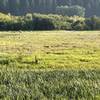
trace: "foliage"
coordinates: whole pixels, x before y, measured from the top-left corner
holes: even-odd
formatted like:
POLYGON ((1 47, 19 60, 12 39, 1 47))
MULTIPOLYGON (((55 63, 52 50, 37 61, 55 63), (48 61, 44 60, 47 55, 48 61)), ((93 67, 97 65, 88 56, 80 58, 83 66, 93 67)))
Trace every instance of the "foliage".
POLYGON ((75 22, 72 24, 72 29, 77 30, 85 30, 86 29, 86 25, 84 21, 81 21, 79 20, 75 22))
POLYGON ((75 16, 80 16, 84 17, 85 15, 85 8, 81 7, 76 5, 77 6, 60 6, 56 7, 56 13, 63 15, 72 16, 77 15, 75 16))
POLYGON ((71 17, 59 15, 53 14, 49 14, 47 15, 43 14, 39 14, 35 13, 33 14, 29 13, 31 14, 27 14, 24 16, 15 16, 7 15, 0 13, 0 30, 14 30, 12 31, 17 30, 15 31, 22 30, 100 30, 100 18, 95 16, 90 18, 87 18, 76 16, 71 17))
POLYGON ((58 15, 48 14, 50 15, 38 14, 27 14, 24 16, 15 16, 7 15, 0 13, 0 30, 17 30, 15 31, 20 30, 100 30, 100 18, 95 16, 90 18, 86 18, 75 16, 71 17, 58 15))
MULTIPOLYGON (((72 25, 70 25, 71 23, 66 21, 68 20, 66 19, 70 20, 68 19, 72 20, 69 18, 65 18, 62 16, 57 15, 53 15, 49 14, 51 15, 36 14, 28 14, 24 16, 18 16, 20 17, 14 16, 8 16, 12 19, 10 20, 7 19, 7 17, 4 21, 2 16, 1 15, 0 24, 0 30, 47 30, 60 29, 70 29, 69 25, 70 26, 72 25), (6 20, 8 21, 5 21, 6 20), (67 27, 68 25, 68 28, 67 27)), ((8 15, 4 15, 4 17, 6 16, 8 15)))
POLYGON ((81 19, 81 17, 78 18, 77 16, 76 21, 74 17, 73 18, 65 16, 58 15, 54 15, 50 14, 49 15, 39 14, 27 14, 24 16, 16 16, 6 15, 1 13, 0 20, 0 30, 17 30, 15 31, 20 30, 52 30, 56 29, 63 30, 72 30, 74 29, 70 26, 78 20, 80 20, 84 21, 82 20, 85 18, 81 19))
POLYGON ((85 22, 87 27, 85 27, 89 30, 100 30, 100 18, 95 16, 94 17, 88 18, 87 18, 85 22))
POLYGON ((36 13, 34 12, 41 13, 55 13, 57 5, 58 6, 64 6, 66 5, 71 6, 78 5, 85 8, 86 10, 86 16, 89 16, 87 17, 95 15, 100 16, 99 10, 100 8, 100 0, 75 0, 77 1, 73 0, 0 0, 0 12, 9 13, 13 14, 14 15, 25 15, 27 13, 36 13))

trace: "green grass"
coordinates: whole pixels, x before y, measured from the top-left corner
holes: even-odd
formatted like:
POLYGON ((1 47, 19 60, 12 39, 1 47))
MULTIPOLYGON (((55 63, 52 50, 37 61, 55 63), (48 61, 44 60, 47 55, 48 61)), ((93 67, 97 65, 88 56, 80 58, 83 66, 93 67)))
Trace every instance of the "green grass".
POLYGON ((32 31, 26 32, 21 31, 17 32, 0 32, 0 99, 3 100, 100 100, 100 31, 38 31, 30 32, 32 31))
POLYGON ((24 67, 26 66, 32 68, 87 68, 99 68, 100 66, 100 32, 98 31, 93 31, 77 32, 71 31, 73 32, 63 31, 43 31, 33 32, 29 31, 31 32, 0 32, 0 54, 4 60, 0 59, 1 65, 3 60, 4 62, 5 57, 9 56, 8 57, 14 60, 16 60, 17 64, 18 64, 24 67), (36 64, 35 63, 36 59, 38 61, 38 65, 36 64), (19 60, 20 57, 20 62, 19 60))

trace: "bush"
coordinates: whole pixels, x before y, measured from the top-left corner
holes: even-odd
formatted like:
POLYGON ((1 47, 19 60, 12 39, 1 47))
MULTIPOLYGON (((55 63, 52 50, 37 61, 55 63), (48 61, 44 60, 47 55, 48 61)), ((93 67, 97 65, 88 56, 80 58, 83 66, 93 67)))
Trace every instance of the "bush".
MULTIPOLYGON (((65 29, 63 30, 68 29, 70 29, 71 25, 71 22, 69 22, 70 18, 61 16, 62 15, 55 15, 49 14, 51 15, 37 14, 28 14, 24 16, 18 16, 20 17, 14 16, 8 16, 12 18, 9 20, 6 18, 4 21, 2 17, 2 19, 0 19, 0 30, 52 30, 57 29, 61 30, 59 29, 65 29)), ((6 16, 8 15, 3 15, 6 16)))
POLYGON ((33 22, 34 26, 34 30, 50 30, 55 29, 54 25, 51 19, 47 18, 34 18, 33 22))
POLYGON ((76 21, 76 22, 72 24, 72 29, 75 30, 85 30, 85 26, 86 26, 84 21, 78 21, 80 20, 76 21))
POLYGON ((86 25, 86 29, 91 30, 100 30, 100 18, 95 16, 94 17, 88 18, 85 20, 86 25))
POLYGON ((14 31, 23 30, 99 30, 100 28, 100 18, 95 16, 91 18, 87 18, 76 16, 71 17, 59 15, 51 14, 46 15, 44 14, 27 14, 24 16, 15 16, 7 15, 0 13, 0 30, 3 31, 3 30, 6 31, 10 30, 14 31))

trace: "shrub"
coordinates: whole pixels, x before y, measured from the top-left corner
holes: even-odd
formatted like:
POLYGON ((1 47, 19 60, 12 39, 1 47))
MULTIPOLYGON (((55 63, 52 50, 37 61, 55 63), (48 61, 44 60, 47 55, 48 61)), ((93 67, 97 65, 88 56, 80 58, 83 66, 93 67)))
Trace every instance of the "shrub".
POLYGON ((1 31, 5 30, 6 31, 10 30, 14 31, 23 30, 99 30, 100 28, 100 18, 95 16, 91 18, 87 18, 76 16, 71 17, 59 15, 51 14, 46 15, 44 14, 27 14, 24 16, 14 16, 2 14, 0 12, 1 17, 0 15, 0 29, 1 31))
POLYGON ((72 29, 77 30, 85 30, 85 26, 86 26, 84 21, 79 21, 79 20, 75 22, 72 24, 72 29))
POLYGON ((95 16, 94 17, 88 18, 85 20, 86 25, 86 29, 91 30, 100 30, 100 18, 95 16))

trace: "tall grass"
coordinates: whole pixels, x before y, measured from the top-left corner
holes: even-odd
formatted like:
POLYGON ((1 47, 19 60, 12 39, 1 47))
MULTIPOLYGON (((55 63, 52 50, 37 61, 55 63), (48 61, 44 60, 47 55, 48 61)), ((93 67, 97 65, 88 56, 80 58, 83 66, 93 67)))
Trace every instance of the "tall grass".
POLYGON ((57 70, 51 71, 47 70, 42 71, 36 70, 38 71, 22 70, 16 70, 18 69, 11 70, 7 69, 3 69, 1 70, 0 71, 0 98, 3 100, 100 100, 100 70, 57 70))

